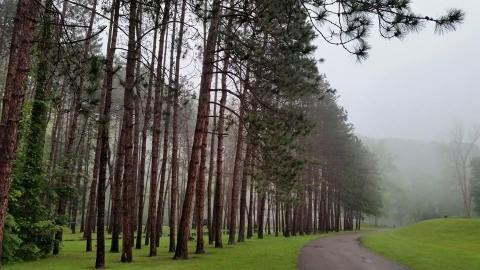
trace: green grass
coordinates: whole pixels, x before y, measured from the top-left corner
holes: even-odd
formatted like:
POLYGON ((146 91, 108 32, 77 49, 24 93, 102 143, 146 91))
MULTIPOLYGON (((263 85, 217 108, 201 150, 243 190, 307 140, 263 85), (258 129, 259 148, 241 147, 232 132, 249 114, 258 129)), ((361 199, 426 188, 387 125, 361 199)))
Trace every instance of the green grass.
POLYGON ((480 220, 470 219, 437 219, 422 222, 407 227, 394 230, 376 232, 366 235, 363 240, 363 244, 367 247, 391 259, 399 262, 416 270, 467 270, 480 269, 480 220))
MULTIPOLYGON (((148 257, 148 247, 143 246, 141 250, 134 250, 133 262, 128 264, 120 263, 120 254, 106 253, 106 265, 108 269, 159 269, 166 270, 173 269, 178 270, 185 269, 208 270, 261 269, 296 269, 297 257, 302 246, 311 241, 322 236, 318 235, 311 236, 300 236, 287 238, 281 237, 268 236, 264 239, 253 239, 233 246, 225 244, 223 249, 216 249, 207 245, 205 254, 199 255, 191 253, 188 260, 173 261, 172 254, 167 252, 168 237, 161 238, 161 247, 157 257, 148 257)), ((85 253, 85 241, 81 240, 81 235, 66 234, 62 249, 60 256, 52 256, 36 261, 18 263, 4 266, 4 270, 31 270, 84 269, 92 269, 95 261, 95 252, 85 253)), ((194 251, 196 242, 191 240, 188 247, 194 251)), ((109 251, 110 244, 108 241, 106 247, 109 251)), ((225 240, 229 235, 224 235, 225 240)))

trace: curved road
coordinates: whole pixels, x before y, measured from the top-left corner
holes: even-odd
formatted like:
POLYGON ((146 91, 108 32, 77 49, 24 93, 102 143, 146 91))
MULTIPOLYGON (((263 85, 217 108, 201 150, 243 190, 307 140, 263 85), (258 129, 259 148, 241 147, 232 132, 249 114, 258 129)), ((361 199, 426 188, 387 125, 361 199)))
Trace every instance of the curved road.
POLYGON ((373 253, 360 244, 361 234, 347 234, 321 238, 311 242, 302 248, 299 258, 298 266, 299 270, 409 270, 406 267, 394 262, 388 260, 379 255, 373 253))

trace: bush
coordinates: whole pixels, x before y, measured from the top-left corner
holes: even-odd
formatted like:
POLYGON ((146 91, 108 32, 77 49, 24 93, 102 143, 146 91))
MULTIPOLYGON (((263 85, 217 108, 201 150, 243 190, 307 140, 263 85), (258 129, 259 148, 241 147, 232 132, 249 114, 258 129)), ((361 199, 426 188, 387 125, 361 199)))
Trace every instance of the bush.
POLYGON ((31 243, 25 243, 27 244, 21 246, 17 251, 15 255, 18 260, 24 261, 35 260, 43 256, 43 254, 41 251, 35 244, 31 243))
POLYGON ((17 256, 18 252, 21 248, 23 242, 20 238, 16 233, 18 226, 14 219, 11 215, 7 214, 4 228, 3 251, 2 258, 2 263, 9 263, 23 260, 17 256))
POLYGON ((42 256, 49 254, 53 247, 54 241, 55 241, 54 236, 55 232, 59 229, 53 222, 49 220, 45 220, 30 224, 25 224, 22 229, 23 235, 22 233, 21 237, 25 243, 27 242, 31 245, 26 245, 21 249, 32 253, 33 257, 29 256, 25 251, 21 257, 27 260, 35 259, 42 256), (29 246, 32 245, 32 247, 29 246))
POLYGON ((55 240, 54 237, 55 232, 60 228, 50 221, 42 221, 34 223, 16 222, 12 215, 8 214, 6 220, 3 247, 3 252, 2 263, 9 263, 30 260, 35 260, 49 254, 51 252, 55 240))

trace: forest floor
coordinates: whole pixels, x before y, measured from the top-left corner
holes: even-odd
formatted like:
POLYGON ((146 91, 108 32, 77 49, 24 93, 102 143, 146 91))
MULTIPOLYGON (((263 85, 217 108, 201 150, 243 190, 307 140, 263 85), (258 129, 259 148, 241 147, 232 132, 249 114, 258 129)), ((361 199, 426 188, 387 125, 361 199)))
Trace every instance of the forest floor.
POLYGON ((363 233, 349 233, 347 234, 336 235, 315 240, 303 247, 300 253, 298 266, 299 270, 369 270, 373 269, 378 270, 407 270, 407 268, 397 263, 390 261, 383 257, 373 253, 361 245, 360 240, 363 233))
POLYGON ((386 257, 399 262, 415 270, 467 270, 480 269, 480 220, 476 219, 437 219, 435 220, 430 220, 395 230, 381 231, 368 234, 363 238, 363 244, 367 247, 386 257))
MULTIPOLYGON (((146 270, 150 269, 175 270, 189 269, 204 270, 242 270, 267 269, 272 270, 297 269, 297 258, 300 250, 304 245, 313 240, 322 237, 323 235, 300 236, 287 238, 281 237, 267 236, 263 239, 254 239, 232 245, 225 244, 223 249, 206 246, 206 254, 198 255, 191 252, 188 260, 172 260, 172 253, 168 253, 168 238, 164 237, 161 240, 161 246, 158 251, 158 257, 148 257, 148 246, 142 246, 141 250, 134 249, 133 263, 120 263, 120 254, 106 252, 106 269, 113 269, 146 270)), ((72 235, 66 230, 60 256, 49 256, 41 260, 6 265, 1 269, 10 270, 37 270, 94 269, 95 257, 95 250, 89 253, 85 252, 85 241, 81 239, 81 234, 72 235)), ((196 242, 191 240, 188 247, 194 250, 196 242)), ((111 243, 107 240, 106 247, 108 252, 111 243)), ((228 235, 224 235, 224 240, 228 239, 228 235)))

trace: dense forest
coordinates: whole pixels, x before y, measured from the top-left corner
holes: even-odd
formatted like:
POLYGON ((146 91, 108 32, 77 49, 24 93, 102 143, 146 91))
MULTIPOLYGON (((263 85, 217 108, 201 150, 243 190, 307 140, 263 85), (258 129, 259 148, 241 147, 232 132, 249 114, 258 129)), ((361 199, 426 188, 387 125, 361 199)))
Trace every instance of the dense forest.
POLYGON ((401 38, 428 23, 435 24, 437 32, 452 31, 465 15, 456 8, 437 18, 413 13, 409 0, 256 0, 252 1, 188 0, 147 1, 143 0, 5 0, 0 3, 0 95, 2 99, 0 129, 0 252, 3 264, 61 254, 65 230, 83 233, 86 252, 96 252, 95 268, 106 267, 105 252, 114 252, 122 262, 133 262, 133 250, 147 246, 145 253, 152 257, 157 255, 160 241, 167 241, 173 259, 187 259, 189 250, 201 255, 208 248, 221 248, 257 236, 260 240, 266 235, 285 237, 334 231, 360 229, 363 218, 381 215, 385 199, 382 194, 384 157, 367 147, 355 133, 346 111, 338 103, 338 94, 319 69, 323 60, 314 58, 314 40, 341 47, 359 61, 366 60, 370 47, 366 38, 375 32, 387 39, 401 38))

